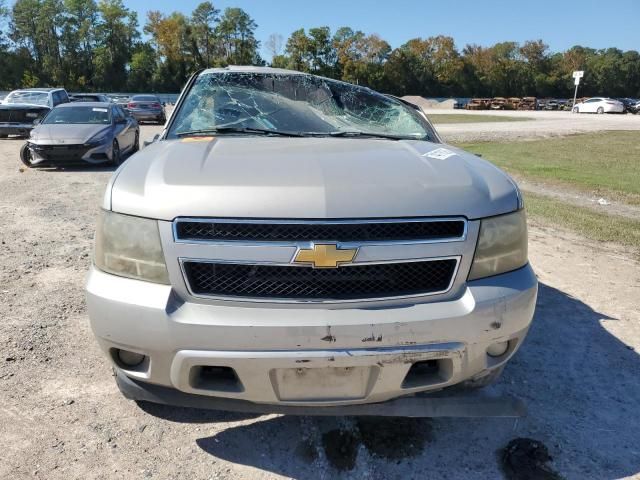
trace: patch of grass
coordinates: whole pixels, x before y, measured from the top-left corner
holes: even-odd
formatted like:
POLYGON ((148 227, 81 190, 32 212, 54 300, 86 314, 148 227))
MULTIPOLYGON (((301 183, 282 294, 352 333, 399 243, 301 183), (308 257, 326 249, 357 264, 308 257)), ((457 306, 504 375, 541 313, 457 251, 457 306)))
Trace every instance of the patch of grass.
POLYGON ((560 200, 527 192, 524 192, 525 204, 528 215, 535 218, 540 218, 553 225, 571 229, 589 239, 605 242, 613 242, 634 248, 640 253, 640 221, 593 211, 593 210, 568 204, 560 200))
POLYGON ((534 179, 560 184, 565 183, 582 190, 617 199, 630 204, 640 204, 640 132, 614 131, 532 141, 465 143, 457 146, 478 154, 509 172, 534 179))
POLYGON ((528 117, 504 116, 492 115, 478 115, 456 114, 429 114, 428 116, 429 120, 435 124, 473 123, 500 122, 507 122, 530 121, 535 119, 528 117))

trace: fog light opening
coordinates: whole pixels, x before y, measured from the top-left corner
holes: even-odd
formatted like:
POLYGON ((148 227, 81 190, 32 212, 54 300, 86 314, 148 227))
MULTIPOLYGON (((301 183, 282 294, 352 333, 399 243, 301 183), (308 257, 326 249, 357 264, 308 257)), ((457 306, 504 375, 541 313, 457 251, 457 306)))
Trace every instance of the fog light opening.
POLYGON ((146 356, 142 354, 125 350, 119 349, 117 351, 117 358, 124 366, 129 367, 135 367, 141 365, 145 360, 146 356))
POLYGON ((499 342, 492 344, 487 348, 486 353, 491 357, 499 357, 505 354, 508 350, 509 346, 509 341, 499 342))

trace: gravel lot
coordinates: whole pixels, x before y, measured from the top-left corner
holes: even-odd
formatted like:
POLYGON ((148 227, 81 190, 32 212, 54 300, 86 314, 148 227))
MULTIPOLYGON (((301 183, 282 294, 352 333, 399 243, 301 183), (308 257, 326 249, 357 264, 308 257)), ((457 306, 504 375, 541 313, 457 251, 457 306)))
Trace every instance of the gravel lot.
POLYGON ((485 111, 443 110, 433 109, 424 111, 428 116, 446 113, 452 113, 464 115, 492 115, 512 117, 532 117, 536 121, 478 123, 461 125, 453 124, 438 125, 437 130, 446 141, 451 142, 486 141, 544 138, 548 137, 607 130, 640 130, 640 115, 627 114, 623 115, 608 114, 604 115, 590 114, 573 114, 569 112, 547 111, 485 111))
MULTIPOLYGON (((637 376, 640 371, 640 266, 630 253, 618 247, 593 244, 573 234, 534 224, 530 229, 530 258, 541 282, 538 308, 530 336, 494 390, 519 396, 528 403, 529 417, 517 421, 504 419, 362 420, 351 418, 323 418, 272 416, 257 417, 138 404, 122 399, 114 383, 109 366, 92 338, 84 305, 83 280, 89 264, 94 223, 102 193, 111 171, 99 169, 55 170, 22 170, 18 155, 22 140, 0 140, 0 409, 0 479, 40 478, 44 479, 135 478, 188 479, 249 478, 491 479, 503 477, 499 452, 512 438, 525 437, 543 442, 552 458, 550 468, 568 479, 609 479, 640 476, 640 383, 637 376)), ((620 128, 620 122, 640 128, 640 116, 579 116, 540 112, 540 121, 463 126, 447 125, 439 129, 447 139, 469 139, 510 134, 548 135, 571 129, 620 128)), ((159 128, 143 126, 143 139, 151 137, 159 128)))

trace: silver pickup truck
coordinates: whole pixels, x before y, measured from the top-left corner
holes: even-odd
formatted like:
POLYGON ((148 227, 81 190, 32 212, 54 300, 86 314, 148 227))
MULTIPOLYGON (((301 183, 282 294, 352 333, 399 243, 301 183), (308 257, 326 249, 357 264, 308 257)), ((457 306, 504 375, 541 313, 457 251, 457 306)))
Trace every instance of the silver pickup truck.
POLYGON ((89 316, 96 338, 116 370, 118 384, 126 397, 180 405, 250 410, 257 405, 280 412, 316 411, 338 406, 373 404, 422 392, 439 391, 453 386, 478 387, 493 382, 523 342, 533 317, 538 283, 528 262, 526 221, 520 192, 510 177, 485 160, 443 143, 420 109, 366 88, 303 73, 260 67, 230 67, 200 71, 190 79, 160 137, 123 164, 114 174, 106 190, 97 228, 94 262, 86 285, 89 316))

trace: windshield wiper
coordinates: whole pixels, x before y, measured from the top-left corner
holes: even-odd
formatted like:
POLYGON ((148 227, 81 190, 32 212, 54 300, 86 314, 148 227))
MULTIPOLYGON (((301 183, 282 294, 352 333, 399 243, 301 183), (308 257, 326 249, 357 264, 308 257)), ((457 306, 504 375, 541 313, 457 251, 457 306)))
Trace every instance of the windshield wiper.
POLYGON ((283 136, 292 137, 301 137, 305 135, 297 132, 282 131, 248 127, 219 127, 215 128, 178 132, 175 135, 179 137, 204 135, 213 134, 240 133, 283 136))
POLYGON ((315 136, 345 137, 379 138, 394 140, 420 140, 424 138, 409 136, 403 136, 393 135, 381 133, 363 132, 355 131, 336 131, 332 132, 320 132, 309 134, 315 136))

